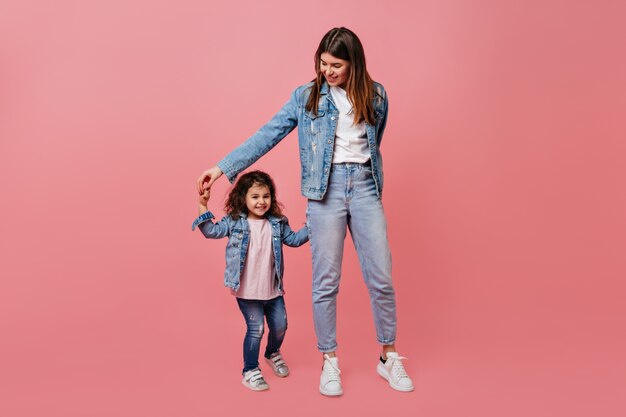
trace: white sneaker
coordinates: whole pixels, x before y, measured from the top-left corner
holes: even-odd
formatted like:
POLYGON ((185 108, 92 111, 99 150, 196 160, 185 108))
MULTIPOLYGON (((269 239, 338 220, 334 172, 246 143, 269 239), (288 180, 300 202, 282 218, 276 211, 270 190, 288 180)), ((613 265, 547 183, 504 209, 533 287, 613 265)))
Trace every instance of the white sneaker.
POLYGON ((398 355, 397 352, 390 352, 386 354, 387 359, 384 364, 379 360, 377 367, 378 374, 387 380, 393 389, 404 392, 409 392, 415 390, 412 381, 406 372, 402 363, 406 358, 398 355))
POLYGON ((242 384, 252 390, 257 391, 261 391, 269 389, 269 386, 264 379, 259 368, 258 368, 245 372, 244 377, 242 381, 242 384))
POLYGON ((322 372, 320 379, 320 393, 327 396, 338 396, 343 394, 340 376, 341 372, 338 365, 338 357, 330 357, 326 354, 324 354, 324 362, 322 372))
POLYGON ((289 375, 289 369, 284 360, 280 352, 274 352, 270 357, 265 359, 270 366, 274 372, 278 377, 285 377, 289 375))

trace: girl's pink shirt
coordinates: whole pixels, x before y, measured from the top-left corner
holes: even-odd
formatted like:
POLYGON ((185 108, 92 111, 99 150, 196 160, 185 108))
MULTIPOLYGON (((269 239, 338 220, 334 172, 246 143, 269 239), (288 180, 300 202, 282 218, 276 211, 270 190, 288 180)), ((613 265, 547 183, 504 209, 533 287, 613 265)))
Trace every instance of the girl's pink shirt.
POLYGON ((248 222, 250 231, 250 237, 248 249, 243 271, 240 280, 240 288, 236 292, 231 290, 232 294, 239 298, 257 300, 267 300, 275 298, 281 295, 275 278, 274 263, 274 258, 272 246, 272 234, 270 222, 266 219, 259 219, 257 220, 248 218, 248 222))

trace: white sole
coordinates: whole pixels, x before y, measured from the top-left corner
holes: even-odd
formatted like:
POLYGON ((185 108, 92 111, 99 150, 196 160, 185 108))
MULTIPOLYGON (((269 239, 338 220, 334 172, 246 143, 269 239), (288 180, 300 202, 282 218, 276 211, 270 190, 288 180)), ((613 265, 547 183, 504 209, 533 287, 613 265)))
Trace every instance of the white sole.
POLYGON ((245 378, 243 381, 242 379, 242 384, 247 388, 253 391, 264 391, 269 389, 269 385, 268 385, 264 387, 256 387, 250 386, 247 382, 246 384, 245 378))
POLYGON ((343 394, 343 390, 336 392, 332 391, 328 391, 323 388, 320 386, 319 390, 322 395, 333 397, 331 396, 340 396, 343 394))
POLYGON ((412 392, 414 389, 414 387, 403 387, 393 383, 391 380, 389 375, 386 369, 383 364, 378 364, 377 369, 377 373, 387 381, 392 389, 402 392, 412 392))

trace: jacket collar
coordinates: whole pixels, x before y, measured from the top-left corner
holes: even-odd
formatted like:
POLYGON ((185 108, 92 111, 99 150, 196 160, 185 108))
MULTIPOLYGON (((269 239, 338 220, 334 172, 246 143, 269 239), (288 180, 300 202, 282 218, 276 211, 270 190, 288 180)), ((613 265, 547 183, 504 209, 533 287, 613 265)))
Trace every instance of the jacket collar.
POLYGON ((327 82, 325 81, 324 81, 321 87, 320 91, 320 95, 325 95, 329 93, 329 86, 327 82))

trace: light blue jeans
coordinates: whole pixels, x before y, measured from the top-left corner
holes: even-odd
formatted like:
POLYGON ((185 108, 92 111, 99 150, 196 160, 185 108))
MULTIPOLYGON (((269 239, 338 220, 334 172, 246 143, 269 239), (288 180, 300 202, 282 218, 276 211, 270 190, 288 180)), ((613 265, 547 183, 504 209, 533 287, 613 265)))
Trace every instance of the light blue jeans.
POLYGON ((381 200, 378 196, 370 164, 345 163, 332 165, 327 193, 322 201, 308 200, 307 217, 312 254, 313 272, 312 286, 314 323, 318 342, 318 349, 322 352, 335 351, 337 347, 336 336, 336 299, 339 289, 344 243, 347 228, 349 228, 358 256, 364 280, 369 292, 377 338, 379 344, 394 344, 396 335, 396 312, 395 293, 392 285, 391 272, 391 255, 387 238, 386 221, 381 200))

